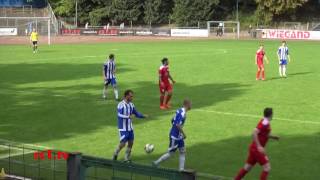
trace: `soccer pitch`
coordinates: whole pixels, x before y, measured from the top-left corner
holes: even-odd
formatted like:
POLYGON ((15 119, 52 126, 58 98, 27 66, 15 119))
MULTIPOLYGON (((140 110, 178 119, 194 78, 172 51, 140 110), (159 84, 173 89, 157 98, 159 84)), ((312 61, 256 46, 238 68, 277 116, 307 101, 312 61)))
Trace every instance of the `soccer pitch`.
MULTIPOLYGON (((228 177, 234 177, 247 158, 248 147, 251 142, 251 134, 262 114, 263 107, 274 107, 274 119, 271 124, 273 134, 281 136, 280 142, 270 140, 267 146, 267 151, 271 164, 270 179, 281 180, 319 180, 320 160, 320 93, 319 42, 303 42, 293 41, 288 43, 292 60, 288 67, 288 79, 280 79, 278 75, 278 64, 276 53, 280 41, 264 41, 267 56, 271 64, 265 65, 266 81, 255 81, 256 66, 253 60, 260 41, 174 40, 157 42, 138 42, 40 46, 38 54, 33 54, 30 46, 22 45, 0 46, 0 138, 9 140, 41 145, 69 151, 80 151, 86 154, 110 158, 118 142, 116 107, 117 103, 113 99, 113 92, 109 89, 108 94, 109 100, 105 101, 101 99, 103 86, 102 65, 109 52, 116 55, 118 85, 121 96, 128 87, 135 92, 134 103, 138 111, 150 115, 149 119, 134 119, 135 143, 132 154, 132 161, 149 164, 168 149, 168 136, 172 116, 184 98, 191 98, 194 108, 189 112, 185 127, 187 152, 186 167, 202 172, 228 177), (162 57, 169 57, 171 74, 177 82, 174 86, 173 107, 170 111, 160 111, 159 106, 158 69, 162 57), (143 148, 146 143, 155 144, 155 151, 151 154, 145 154, 143 148)), ((173 158, 161 165, 165 167, 178 168, 178 154, 173 158)), ((245 179, 257 179, 262 168, 257 165, 245 179)), ((124 150, 119 157, 121 161, 124 150)))

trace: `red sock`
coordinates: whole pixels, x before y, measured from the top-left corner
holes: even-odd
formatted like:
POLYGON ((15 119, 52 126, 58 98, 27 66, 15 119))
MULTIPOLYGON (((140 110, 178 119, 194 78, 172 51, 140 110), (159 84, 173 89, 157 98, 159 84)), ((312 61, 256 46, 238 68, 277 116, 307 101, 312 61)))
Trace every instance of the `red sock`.
POLYGON ((246 171, 246 170, 242 168, 238 173, 238 174, 235 178, 235 180, 240 180, 246 175, 248 171, 246 171))
POLYGON ((163 106, 165 96, 164 95, 160 95, 160 106, 163 106))
POLYGON ((263 171, 260 176, 260 180, 267 180, 267 175, 268 177, 269 172, 265 171, 263 171))
POLYGON ((172 96, 173 95, 167 95, 165 102, 166 106, 168 104, 172 96))
POLYGON ((256 75, 256 79, 259 79, 260 77, 260 70, 258 70, 256 75))
POLYGON ((262 71, 262 79, 265 79, 265 73, 266 72, 262 71))

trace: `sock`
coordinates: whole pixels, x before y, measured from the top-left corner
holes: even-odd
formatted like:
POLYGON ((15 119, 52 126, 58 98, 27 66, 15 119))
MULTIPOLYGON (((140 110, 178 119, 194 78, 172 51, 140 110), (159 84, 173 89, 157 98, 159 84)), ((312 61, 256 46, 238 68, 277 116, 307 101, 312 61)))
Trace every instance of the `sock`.
POLYGON ((118 155, 120 151, 119 147, 118 147, 115 149, 114 156, 117 156, 118 155))
POLYGON ((258 70, 256 75, 256 79, 259 79, 260 77, 260 70, 258 70))
POLYGON ((35 46, 33 46, 33 51, 35 51, 35 46))
POLYGON ((267 177, 269 173, 270 172, 264 171, 263 170, 260 176, 260 180, 267 180, 267 177))
POLYGON ((286 66, 283 66, 283 76, 286 76, 286 66))
POLYGON ((115 99, 118 99, 118 90, 116 89, 114 89, 115 99))
POLYGON ((280 65, 279 68, 279 74, 282 78, 282 65, 280 65))
POLYGON ((262 79, 265 79, 265 73, 266 72, 262 71, 262 79))
POLYGON ((165 102, 166 106, 168 104, 172 96, 173 95, 167 95, 165 102))
POLYGON ((165 96, 164 95, 160 95, 160 106, 163 106, 164 98, 165 96))
POLYGON ((131 152, 131 148, 128 147, 125 153, 125 160, 130 160, 131 152))
POLYGON ((235 178, 235 180, 240 180, 246 175, 248 171, 246 171, 243 167, 238 173, 238 174, 235 178))
POLYGON ((184 170, 185 162, 185 153, 180 153, 179 158, 179 169, 180 171, 184 170))
POLYGON ((167 152, 169 153, 166 153, 159 158, 159 159, 154 162, 156 165, 157 165, 163 161, 167 160, 171 155, 171 153, 167 152))

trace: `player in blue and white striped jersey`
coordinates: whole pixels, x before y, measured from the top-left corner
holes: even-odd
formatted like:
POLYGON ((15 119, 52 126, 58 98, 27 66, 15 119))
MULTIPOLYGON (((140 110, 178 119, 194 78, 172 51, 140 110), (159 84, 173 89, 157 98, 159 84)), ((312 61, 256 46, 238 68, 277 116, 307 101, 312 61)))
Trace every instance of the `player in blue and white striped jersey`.
POLYGON ((279 71, 280 77, 286 77, 286 68, 287 64, 291 61, 289 53, 289 50, 287 46, 286 41, 282 41, 282 45, 278 48, 278 52, 277 52, 279 63, 279 71))
POLYGON ((183 105, 183 107, 177 110, 175 115, 172 120, 172 127, 169 134, 169 145, 168 152, 163 155, 157 160, 153 162, 153 166, 158 166, 161 162, 166 160, 171 156, 172 156, 177 149, 179 149, 180 154, 179 155, 179 170, 182 171, 184 170, 185 162, 185 151, 186 153, 184 140, 187 137, 183 129, 183 127, 185 123, 186 118, 186 114, 191 108, 191 101, 189 100, 184 100, 183 105))
POLYGON ((112 55, 111 53, 109 56, 109 59, 104 63, 103 68, 104 87, 103 92, 103 98, 106 99, 107 95, 107 88, 110 83, 113 87, 115 98, 117 101, 118 99, 118 91, 117 86, 115 73, 116 71, 116 66, 113 53, 112 55))
POLYGON ((133 145, 134 139, 134 133, 133 129, 132 120, 134 116, 137 118, 145 118, 148 116, 142 114, 137 111, 133 103, 132 104, 133 96, 133 91, 131 90, 126 90, 124 94, 124 99, 118 104, 117 109, 118 123, 118 127, 120 139, 120 143, 116 149, 113 155, 113 160, 117 160, 118 154, 125 146, 127 142, 127 149, 125 153, 125 161, 130 161, 131 150, 133 145))

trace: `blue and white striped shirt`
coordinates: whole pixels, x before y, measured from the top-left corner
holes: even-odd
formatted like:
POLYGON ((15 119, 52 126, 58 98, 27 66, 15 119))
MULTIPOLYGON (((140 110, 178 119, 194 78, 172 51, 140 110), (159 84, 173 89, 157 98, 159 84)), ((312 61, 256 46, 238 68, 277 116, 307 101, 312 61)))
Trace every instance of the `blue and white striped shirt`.
POLYGON ((110 60, 109 60, 105 62, 103 66, 104 66, 103 69, 104 67, 104 72, 106 79, 111 79, 115 78, 115 74, 114 74, 116 66, 114 61, 110 60))
POLYGON ((133 131, 133 128, 132 121, 130 118, 130 117, 133 113, 137 118, 145 118, 143 114, 142 114, 137 111, 136 110, 134 104, 130 102, 128 103, 124 100, 120 102, 117 107, 118 115, 118 127, 119 131, 133 131))
POLYGON ((177 125, 180 125, 182 128, 184 124, 186 119, 186 112, 185 108, 181 108, 177 110, 175 115, 172 120, 172 127, 170 131, 170 137, 173 139, 177 139, 177 140, 185 138, 182 136, 184 135, 182 135, 177 127, 177 125))
POLYGON ((289 51, 287 46, 280 46, 278 49, 278 54, 280 58, 280 60, 287 60, 288 59, 289 51))

